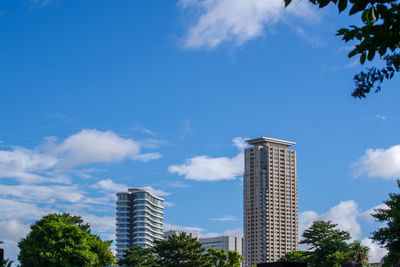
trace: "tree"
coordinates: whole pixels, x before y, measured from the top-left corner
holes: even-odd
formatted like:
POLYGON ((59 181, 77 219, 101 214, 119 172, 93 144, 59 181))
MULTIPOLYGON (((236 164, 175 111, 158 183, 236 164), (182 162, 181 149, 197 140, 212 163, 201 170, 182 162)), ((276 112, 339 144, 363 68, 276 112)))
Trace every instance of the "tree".
MULTIPOLYGON (((385 246, 389 253, 384 257, 384 266, 391 266, 396 263, 400 263, 400 194, 390 193, 388 200, 384 201, 384 204, 386 204, 387 208, 374 209, 375 213, 371 216, 375 217, 378 222, 386 223, 386 226, 380 228, 373 233, 372 239, 382 245, 385 246)), ((398 179, 397 184, 400 190, 400 179, 398 179)))
POLYGON ((354 261, 360 264, 365 265, 367 264, 368 260, 368 254, 369 248, 365 246, 362 246, 359 241, 355 241, 350 244, 350 251, 348 259, 350 261, 354 261))
POLYGON ((210 260, 208 255, 204 253, 205 251, 201 244, 197 239, 189 237, 185 232, 178 235, 173 235, 166 240, 155 241, 154 251, 157 256, 157 262, 160 266, 167 267, 196 267, 211 266, 210 260))
POLYGON ((309 261, 311 256, 312 256, 312 252, 308 251, 293 251, 285 254, 280 260, 281 261, 303 261, 307 262, 309 261))
POLYGON ((209 249, 208 250, 208 255, 212 264, 212 266, 217 267, 228 267, 228 263, 226 262, 228 258, 228 255, 226 254, 224 249, 220 250, 216 250, 216 249, 211 248, 209 249))
POLYGON ((3 258, 0 263, 0 267, 11 267, 13 262, 12 260, 6 259, 4 260, 3 258))
POLYGON ((120 259, 118 262, 119 265, 121 265, 129 267, 151 267, 156 266, 156 259, 154 255, 154 252, 152 248, 143 248, 138 246, 134 246, 124 251, 124 258, 120 259))
MULTIPOLYGON (((392 79, 395 73, 400 71, 400 6, 398 0, 308 0, 321 8, 327 6, 330 2, 337 6, 340 13, 349 7, 349 15, 360 14, 361 20, 363 24, 362 27, 352 25, 347 28, 338 29, 337 35, 342 36, 342 40, 346 42, 352 41, 356 42, 355 48, 348 54, 348 57, 359 55, 361 64, 364 64, 366 60, 372 61, 377 53, 385 62, 386 66, 380 69, 376 67, 369 68, 365 71, 359 73, 354 76, 355 89, 351 95, 356 98, 365 98, 368 93, 375 88, 375 93, 381 90, 381 83, 386 79, 392 79)), ((293 0, 284 0, 287 7, 293 0)))
POLYGON ((311 266, 325 266, 329 267, 336 266, 340 266, 346 259, 346 255, 350 252, 350 248, 346 241, 350 240, 351 236, 348 232, 336 229, 337 224, 334 224, 330 221, 314 221, 312 225, 309 229, 305 230, 302 236, 304 238, 299 244, 306 244, 310 245, 310 249, 314 250, 310 258, 310 262, 311 266))
POLYGON ((94 267, 114 264, 114 257, 110 248, 112 241, 102 241, 98 236, 90 234, 90 225, 84 224, 82 218, 78 216, 72 216, 66 212, 62 214, 50 214, 45 216, 40 220, 30 226, 31 232, 17 244, 20 249, 18 257, 20 263, 22 267, 28 266, 31 267, 42 266, 53 267, 62 267, 83 266, 94 267))
POLYGON ((228 254, 228 267, 240 267, 241 265, 242 259, 243 261, 243 256, 241 255, 236 251, 229 251, 228 254))

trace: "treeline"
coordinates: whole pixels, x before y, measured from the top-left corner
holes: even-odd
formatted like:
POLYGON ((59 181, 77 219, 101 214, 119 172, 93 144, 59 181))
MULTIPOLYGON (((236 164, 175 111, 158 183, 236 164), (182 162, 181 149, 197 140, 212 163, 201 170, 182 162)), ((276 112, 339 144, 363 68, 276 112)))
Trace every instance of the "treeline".
POLYGON ((178 235, 173 235, 166 240, 156 241, 153 248, 132 247, 126 250, 123 259, 119 260, 119 265, 130 267, 240 267, 243 258, 238 252, 234 251, 225 252, 225 250, 218 251, 214 249, 208 249, 207 251, 197 239, 189 237, 187 234, 183 232, 178 235))
MULTIPOLYGON (((303 239, 300 244, 308 245, 310 251, 295 251, 286 254, 281 260, 287 260, 306 261, 310 267, 340 267, 344 262, 353 261, 361 264, 368 267, 368 247, 362 245, 357 241, 349 243, 351 236, 348 232, 337 229, 337 225, 329 221, 315 221, 310 228, 302 234, 303 239)), ((385 225, 373 232, 371 237, 374 241, 387 249, 388 253, 383 259, 382 267, 391 267, 396 264, 400 264, 400 193, 389 193, 389 199, 383 202, 386 207, 384 208, 375 209, 372 215, 377 221, 385 225)), ((396 184, 400 190, 400 178, 396 184)))
MULTIPOLYGON (((30 226, 31 232, 17 244, 20 250, 18 258, 21 267, 92 267, 113 266, 117 263, 110 247, 113 241, 103 241, 96 235, 91 234, 89 223, 85 224, 80 216, 72 216, 67 213, 61 214, 49 214, 30 226)), ((242 261, 242 257, 239 253, 232 251, 227 252, 210 249, 206 251, 198 240, 183 233, 179 236, 174 235, 167 240, 156 241, 153 248, 132 247, 126 250, 124 259, 119 260, 118 264, 127 266, 154 267, 239 267, 242 261)), ((351 238, 348 232, 337 229, 337 225, 329 221, 316 221, 302 234, 303 240, 299 243, 308 245, 309 251, 296 251, 288 253, 280 260, 296 260, 308 262, 310 267, 336 267, 347 261, 354 261, 367 266, 368 258, 368 248, 362 245, 357 241, 349 242, 351 238)), ((388 200, 384 201, 385 208, 376 209, 372 216, 384 225, 372 234, 372 239, 387 249, 388 253, 383 259, 383 267, 390 267, 400 263, 400 193, 390 193, 388 200)), ((12 261, 4 259, 0 266, 11 266, 12 261)), ((396 183, 400 189, 400 178, 396 183)))

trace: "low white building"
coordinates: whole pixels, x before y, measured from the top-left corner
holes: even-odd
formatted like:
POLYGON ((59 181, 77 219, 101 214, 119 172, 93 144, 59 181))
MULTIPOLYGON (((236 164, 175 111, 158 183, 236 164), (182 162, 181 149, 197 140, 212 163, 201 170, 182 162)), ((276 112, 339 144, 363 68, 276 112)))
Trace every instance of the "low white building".
POLYGON ((205 249, 209 249, 212 248, 217 250, 221 250, 224 249, 228 254, 228 251, 235 251, 242 255, 242 244, 243 240, 242 237, 226 236, 217 236, 219 237, 201 238, 200 237, 199 242, 202 244, 205 249))

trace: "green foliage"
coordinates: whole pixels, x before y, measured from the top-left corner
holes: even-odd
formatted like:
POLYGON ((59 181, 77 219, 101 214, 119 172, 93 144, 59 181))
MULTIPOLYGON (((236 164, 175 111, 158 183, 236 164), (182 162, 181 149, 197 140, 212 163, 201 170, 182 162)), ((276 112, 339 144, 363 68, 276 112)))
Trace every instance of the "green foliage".
POLYGON ((353 261, 359 263, 363 265, 366 265, 368 261, 368 254, 369 248, 365 246, 362 246, 359 241, 355 241, 350 244, 350 251, 347 257, 348 261, 353 261))
MULTIPOLYGON (((389 199, 383 202, 387 205, 387 209, 375 209, 375 214, 371 215, 379 222, 383 222, 386 223, 386 226, 380 228, 373 233, 372 239, 376 241, 385 246, 389 253, 384 257, 384 266, 391 266, 396 263, 400 263, 400 194, 390 193, 389 195, 389 199)), ((400 179, 398 179, 397 184, 400 190, 400 179)))
POLYGON ((238 253, 239 252, 233 251, 229 251, 227 255, 224 249, 223 249, 219 251, 212 248, 211 248, 209 249, 208 250, 208 257, 210 258, 211 266, 216 267, 240 267, 241 263, 243 259, 243 256, 238 253))
POLYGON ((281 261, 302 261, 309 262, 311 255, 312 257, 312 252, 308 251, 293 251, 285 254, 280 260, 281 261))
POLYGON ((155 246, 151 248, 132 247, 126 250, 123 259, 119 260, 118 264, 130 267, 198 267, 240 267, 243 257, 238 252, 230 251, 226 254, 225 250, 218 251, 214 249, 210 249, 206 252, 199 241, 197 239, 189 237, 186 233, 182 233, 179 235, 173 235, 167 240, 155 241, 155 246))
POLYGON ((124 258, 119 260, 117 264, 122 265, 128 267, 151 267, 156 266, 156 260, 153 249, 151 248, 143 248, 138 246, 134 246, 124 251, 124 258))
POLYGON ((302 236, 304 239, 299 244, 306 244, 311 245, 311 249, 320 249, 327 245, 328 241, 333 241, 338 242, 342 242, 344 243, 351 238, 350 234, 348 232, 335 229, 338 224, 334 224, 330 221, 314 221, 312 225, 309 229, 305 230, 302 236))
POLYGON ((212 248, 211 248, 209 249, 208 250, 208 255, 212 264, 212 266, 219 267, 227 267, 228 265, 228 263, 226 262, 228 258, 228 256, 223 249, 219 251, 212 248))
POLYGON ((18 244, 20 251, 18 258, 22 267, 28 266, 31 267, 41 266, 52 267, 66 267, 81 266, 94 267, 114 264, 114 257, 111 251, 110 246, 112 241, 103 241, 97 236, 91 234, 89 225, 83 223, 82 217, 76 216, 72 216, 66 212, 62 214, 50 214, 45 216, 40 220, 30 226, 31 232, 23 239, 18 244))
POLYGON ((238 253, 239 252, 233 251, 229 251, 228 254, 228 267, 240 267, 241 265, 242 259, 243 261, 243 256, 238 253))
MULTIPOLYGON (((351 57, 359 55, 361 64, 364 64, 366 60, 371 61, 378 55, 385 60, 386 67, 379 69, 375 67, 368 68, 366 72, 361 72, 354 76, 355 88, 351 96, 358 98, 365 98, 368 93, 373 89, 377 92, 381 90, 380 84, 386 79, 392 79, 395 73, 400 70, 400 6, 397 0, 308 0, 321 8, 331 3, 337 5, 339 13, 349 8, 349 15, 359 14, 363 24, 362 27, 351 25, 347 28, 338 29, 337 35, 342 37, 345 42, 354 41, 356 42, 355 48, 347 55, 351 57)), ((290 4, 292 0, 284 0, 286 6, 290 4)))
POLYGON ((12 260, 6 259, 4 261, 3 259, 0 263, 0 267, 11 267, 13 262, 12 260))
POLYGON ((302 235, 304 239, 299 243, 308 245, 314 250, 308 253, 298 251, 286 254, 284 258, 295 260, 301 260, 309 262, 311 266, 332 267, 340 266, 347 261, 355 261, 363 264, 367 262, 368 258, 367 256, 368 248, 363 246, 357 241, 350 244, 350 245, 346 242, 352 238, 348 232, 336 229, 337 225, 332 223, 331 221, 315 221, 310 228, 305 231, 302 235))
POLYGON ((167 267, 195 267, 210 266, 210 263, 208 255, 204 253, 205 251, 201 244, 197 239, 189 237, 186 233, 182 233, 179 235, 173 235, 166 240, 155 241, 154 251, 157 256, 157 262, 160 266, 167 267))

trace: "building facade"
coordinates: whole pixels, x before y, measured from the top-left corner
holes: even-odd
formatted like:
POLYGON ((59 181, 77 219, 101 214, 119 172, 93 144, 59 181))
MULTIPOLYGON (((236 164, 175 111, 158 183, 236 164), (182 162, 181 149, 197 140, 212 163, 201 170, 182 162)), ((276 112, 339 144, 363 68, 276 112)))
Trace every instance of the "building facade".
POLYGON ((244 185, 243 198, 243 209, 244 241, 243 246, 244 266, 249 266, 257 263, 277 261, 288 252, 297 250, 298 246, 298 208, 297 185, 296 156, 296 152, 287 148, 296 143, 277 139, 264 137, 247 140, 247 142, 251 147, 245 149, 245 164, 243 180, 244 185))
POLYGON ((163 199, 156 196, 147 190, 138 188, 133 188, 128 190, 128 192, 121 192, 117 193, 116 212, 116 244, 117 258, 122 258, 124 250, 132 246, 151 247, 154 240, 163 240, 163 199))
POLYGON ((212 248, 217 250, 221 250, 224 249, 227 254, 229 250, 230 251, 235 251, 242 255, 242 242, 243 242, 241 237, 227 236, 217 236, 219 237, 201 238, 200 237, 199 241, 207 251, 208 249, 212 248))

